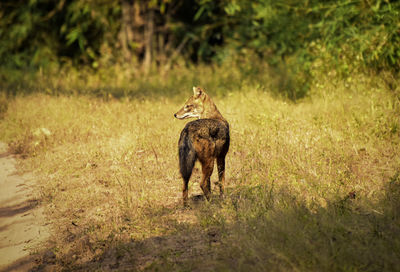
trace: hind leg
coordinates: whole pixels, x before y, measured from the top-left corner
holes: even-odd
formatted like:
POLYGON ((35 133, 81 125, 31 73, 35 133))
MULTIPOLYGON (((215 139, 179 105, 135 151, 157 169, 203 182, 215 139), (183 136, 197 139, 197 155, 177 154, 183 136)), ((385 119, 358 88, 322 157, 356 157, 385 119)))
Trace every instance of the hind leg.
POLYGON ((210 200, 211 186, 210 178, 212 174, 214 165, 214 160, 211 158, 201 162, 202 166, 202 177, 201 181, 200 186, 207 200, 210 200))
POLYGON ((224 192, 225 178, 225 156, 221 157, 218 157, 217 160, 218 174, 219 180, 218 184, 220 189, 220 197, 223 197, 224 192))
POLYGON ((213 155, 215 152, 215 145, 216 144, 207 139, 199 138, 194 142, 194 147, 196 151, 196 154, 202 166, 202 176, 200 186, 205 196, 208 201, 210 199, 211 187, 210 177, 211 177, 213 170, 215 157, 213 155))

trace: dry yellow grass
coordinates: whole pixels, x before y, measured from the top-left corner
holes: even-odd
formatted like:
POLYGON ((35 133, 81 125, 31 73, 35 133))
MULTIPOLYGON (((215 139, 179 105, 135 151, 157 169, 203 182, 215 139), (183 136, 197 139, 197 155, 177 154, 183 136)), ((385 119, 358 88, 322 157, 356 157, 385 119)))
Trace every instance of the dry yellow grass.
POLYGON ((400 119, 399 89, 390 92, 382 82, 361 77, 345 83, 318 82, 314 88, 311 97, 295 104, 273 97, 258 87, 244 85, 221 96, 214 96, 214 101, 231 126, 231 147, 227 159, 227 193, 224 201, 215 198, 209 203, 192 196, 202 193, 198 186, 199 172, 195 172, 188 191, 192 198, 191 209, 183 209, 181 202, 181 179, 178 172, 177 141, 185 122, 174 119, 173 114, 190 94, 191 85, 183 95, 171 97, 167 94, 139 99, 102 99, 85 96, 51 96, 40 94, 16 97, 8 101, 8 109, 0 125, 0 138, 10 143, 11 150, 21 155, 21 169, 34 172, 40 182, 42 199, 47 205, 47 216, 52 221, 53 234, 50 250, 56 254, 54 268, 73 270, 123 270, 127 269, 183 271, 236 270, 280 271, 395 270, 400 264, 400 149, 399 145, 400 119))

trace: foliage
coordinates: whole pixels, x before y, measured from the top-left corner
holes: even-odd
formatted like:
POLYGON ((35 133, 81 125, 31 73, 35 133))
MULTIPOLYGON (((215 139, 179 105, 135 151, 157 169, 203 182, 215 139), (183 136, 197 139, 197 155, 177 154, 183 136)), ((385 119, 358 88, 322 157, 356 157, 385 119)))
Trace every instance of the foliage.
POLYGON ((226 23, 230 28, 226 30, 233 45, 241 49, 252 49, 262 56, 267 56, 271 63, 279 62, 279 58, 283 58, 296 54, 304 66, 319 55, 323 49, 328 50, 332 56, 338 59, 348 58, 346 64, 356 61, 356 65, 363 65, 377 69, 393 68, 398 71, 400 67, 399 56, 400 3, 388 1, 341 0, 337 1, 292 1, 284 0, 272 1, 267 0, 263 1, 224 1, 224 9, 228 16, 226 23), (310 49, 316 44, 320 47, 315 51, 310 49))
MULTIPOLYGON (((227 56, 238 53, 247 55, 249 50, 256 52, 260 58, 277 65, 282 63, 291 69, 308 71, 312 61, 326 51, 338 65, 342 65, 341 69, 350 69, 343 66, 363 66, 375 69, 390 69, 399 70, 400 62, 399 40, 400 18, 400 3, 388 0, 384 1, 351 0, 329 1, 262 0, 254 1, 237 0, 211 1, 207 0, 187 1, 149 1, 148 3, 136 1, 129 2, 134 6, 138 2, 138 11, 129 13, 133 20, 146 20, 149 11, 156 10, 154 38, 163 42, 153 41, 154 50, 158 50, 162 44, 172 42, 176 47, 184 41, 185 50, 181 51, 184 57, 193 60, 223 61, 227 56), (298 60, 294 62, 287 60, 293 56, 298 60)), ((107 54, 118 56, 122 45, 118 34, 123 26, 122 17, 123 2, 108 0, 97 1, 85 0, 63 1, 33 0, 25 5, 21 2, 9 1, 2 1, 0 31, 2 37, 0 47, 0 57, 3 64, 10 64, 22 67, 27 64, 38 66, 45 66, 51 63, 61 63, 67 60, 77 63, 91 63, 107 54)), ((130 27, 145 28, 145 22, 130 27)), ((141 30, 134 34, 139 35, 141 30)))
POLYGON ((45 0, 37 0, 26 3, 11 1, 1 1, 1 14, 0 29, 2 38, 0 45, 0 57, 2 64, 26 70, 27 67, 45 67, 71 61, 77 64, 88 60, 97 58, 96 52, 99 52, 100 48, 113 40, 118 25, 116 23, 119 12, 118 6, 111 5, 115 1, 61 1, 57 2, 45 0))
MULTIPOLYGON (((362 0, 352 1, 347 0, 335 1, 292 1, 288 0, 234 1, 229 0, 220 2, 227 16, 219 16, 219 24, 224 26, 220 35, 224 36, 225 46, 221 49, 215 49, 217 59, 221 59, 230 54, 241 54, 245 56, 249 55, 249 50, 255 52, 261 59, 265 60, 276 69, 282 82, 286 82, 279 88, 293 99, 304 96, 309 89, 315 71, 336 69, 336 72, 347 77, 356 70, 390 70, 396 72, 400 72, 400 3, 387 1, 366 1, 362 0), (315 63, 319 63, 315 69, 315 63)), ((216 5, 211 1, 200 1, 204 5, 216 5)))
MULTIPOLYGON (((81 0, 65 1, 31 0, 27 5, 13 1, 2 1, 0 12, 0 36, 0 55, 2 78, 4 82, 20 81, 29 71, 33 71, 33 77, 43 70, 59 73, 60 69, 67 73, 71 68, 81 70, 88 66, 95 73, 117 66, 129 71, 128 78, 134 74, 136 78, 148 75, 151 69, 155 73, 167 73, 172 66, 177 67, 202 62, 212 65, 232 65, 245 67, 249 63, 269 63, 270 72, 275 74, 275 90, 293 100, 304 97, 310 89, 313 80, 323 73, 336 73, 346 78, 354 72, 388 71, 396 75, 400 70, 400 2, 384 1, 350 0, 330 1, 260 0, 256 1, 234 0, 215 1, 203 0, 182 1, 178 0, 144 1, 81 0)), ((245 68, 243 76, 248 74, 245 68)))

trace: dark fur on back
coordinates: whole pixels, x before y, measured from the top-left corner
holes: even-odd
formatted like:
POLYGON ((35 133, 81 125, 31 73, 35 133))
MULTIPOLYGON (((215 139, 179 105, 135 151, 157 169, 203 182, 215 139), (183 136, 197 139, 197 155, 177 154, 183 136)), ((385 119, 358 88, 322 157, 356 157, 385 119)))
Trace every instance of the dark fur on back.
MULTIPOLYGON (((228 123, 225 121, 213 119, 199 119, 194 121, 187 123, 184 129, 182 130, 179 141, 179 158, 180 172, 183 179, 187 182, 190 178, 196 160, 201 159, 204 154, 196 154, 196 142, 200 142, 206 140, 213 149, 213 154, 209 154, 214 158, 221 157, 224 159, 229 149, 230 140, 228 123)), ((201 149, 201 147, 197 146, 197 150, 201 149)))

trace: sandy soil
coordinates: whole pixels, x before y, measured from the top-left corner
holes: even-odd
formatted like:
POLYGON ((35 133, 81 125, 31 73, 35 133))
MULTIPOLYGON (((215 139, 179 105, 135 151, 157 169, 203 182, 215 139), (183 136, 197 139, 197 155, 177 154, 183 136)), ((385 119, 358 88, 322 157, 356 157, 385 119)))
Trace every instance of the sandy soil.
POLYGON ((46 226, 42 208, 38 205, 38 201, 33 194, 33 189, 34 183, 31 176, 27 175, 21 176, 17 174, 15 166, 16 162, 14 156, 8 153, 6 144, 0 142, 0 271, 28 271, 35 266, 35 258, 33 254, 38 245, 48 238, 48 231, 46 226))

